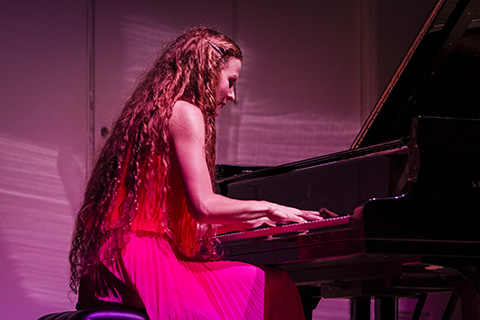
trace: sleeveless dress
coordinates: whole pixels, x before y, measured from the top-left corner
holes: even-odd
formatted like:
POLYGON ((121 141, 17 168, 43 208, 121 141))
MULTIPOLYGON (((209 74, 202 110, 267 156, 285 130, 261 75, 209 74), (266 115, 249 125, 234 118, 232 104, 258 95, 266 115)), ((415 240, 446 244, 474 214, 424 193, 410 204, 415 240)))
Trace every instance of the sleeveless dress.
MULTIPOLYGON (((111 240, 107 241, 100 251, 101 266, 98 271, 100 285, 80 284, 78 309, 112 303, 146 311, 150 320, 171 319, 229 319, 304 319, 300 300, 294 284, 284 272, 233 261, 197 261, 185 258, 199 250, 197 233, 198 225, 188 212, 184 188, 176 162, 173 158, 167 181, 163 181, 164 172, 160 157, 154 167, 162 172, 160 180, 155 182, 155 186, 142 187, 139 193, 139 208, 132 224, 130 238, 121 253, 121 259, 114 260, 106 258, 104 253, 107 247, 112 245, 111 240), (167 235, 161 224, 166 213, 170 221, 170 228, 175 239, 174 243, 167 235), (155 192, 167 192, 164 206, 151 194, 152 187, 155 192), (283 303, 284 309, 278 307, 279 299, 284 299, 283 303), (271 285, 267 287, 268 297, 266 295, 266 277, 271 285)), ((110 215, 112 226, 118 217, 120 204, 125 196, 125 191, 122 185, 118 193, 119 200, 110 215)))

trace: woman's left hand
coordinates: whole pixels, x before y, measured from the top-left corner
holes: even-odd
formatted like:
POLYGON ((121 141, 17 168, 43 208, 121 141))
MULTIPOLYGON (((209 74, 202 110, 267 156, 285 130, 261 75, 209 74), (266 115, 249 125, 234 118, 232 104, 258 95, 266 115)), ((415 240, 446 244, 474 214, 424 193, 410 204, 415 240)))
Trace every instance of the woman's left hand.
POLYGON ((260 217, 262 218, 254 219, 250 220, 233 224, 229 224, 219 225, 217 227, 217 234, 221 234, 230 232, 239 231, 237 232, 244 231, 245 231, 257 228, 262 226, 269 227, 276 226, 275 222, 272 221, 266 217, 260 217))

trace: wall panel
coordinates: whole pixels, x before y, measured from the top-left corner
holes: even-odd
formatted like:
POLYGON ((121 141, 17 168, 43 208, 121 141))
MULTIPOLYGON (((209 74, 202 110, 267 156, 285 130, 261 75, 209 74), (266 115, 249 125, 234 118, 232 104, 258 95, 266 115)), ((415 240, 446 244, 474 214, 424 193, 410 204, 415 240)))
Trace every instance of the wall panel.
POLYGON ((0 41, 2 45, 0 52, 0 107, 0 229, 0 294, 2 319, 34 319, 42 313, 73 308, 73 304, 68 297, 68 252, 74 215, 80 199, 84 182, 87 139, 86 120, 87 101, 86 97, 87 73, 85 37, 86 33, 86 5, 84 1, 46 1, 22 0, 13 2, 2 1, 0 13, 0 41))

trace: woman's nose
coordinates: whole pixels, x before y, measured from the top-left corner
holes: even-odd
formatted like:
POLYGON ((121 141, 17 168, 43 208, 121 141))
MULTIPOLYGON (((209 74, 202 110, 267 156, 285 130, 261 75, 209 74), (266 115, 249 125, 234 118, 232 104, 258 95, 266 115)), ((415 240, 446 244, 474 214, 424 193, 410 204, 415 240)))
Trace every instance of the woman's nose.
POLYGON ((233 86, 229 89, 228 96, 229 97, 227 97, 229 101, 234 101, 235 97, 235 91, 233 86))

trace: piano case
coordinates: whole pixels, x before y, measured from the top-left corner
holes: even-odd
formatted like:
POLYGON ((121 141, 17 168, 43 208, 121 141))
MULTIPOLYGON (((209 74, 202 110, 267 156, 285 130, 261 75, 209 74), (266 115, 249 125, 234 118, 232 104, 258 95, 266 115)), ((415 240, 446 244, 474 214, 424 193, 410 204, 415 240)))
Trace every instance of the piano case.
POLYGON ((344 297, 352 299, 352 318, 369 317, 371 297, 377 300, 376 315, 379 319, 394 318, 396 297, 417 297, 418 302, 414 317, 419 318, 427 294, 439 291, 452 291, 452 297, 445 309, 445 319, 451 315, 458 299, 462 302, 462 319, 480 319, 480 309, 478 297, 480 242, 480 0, 440 0, 434 8, 349 150, 268 168, 218 168, 218 173, 233 172, 231 176, 217 175, 216 191, 232 198, 267 200, 304 209, 315 210, 325 207, 341 215, 324 223, 277 227, 220 236, 227 259, 277 266, 287 270, 301 292, 307 319, 322 297, 344 297))

